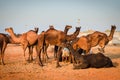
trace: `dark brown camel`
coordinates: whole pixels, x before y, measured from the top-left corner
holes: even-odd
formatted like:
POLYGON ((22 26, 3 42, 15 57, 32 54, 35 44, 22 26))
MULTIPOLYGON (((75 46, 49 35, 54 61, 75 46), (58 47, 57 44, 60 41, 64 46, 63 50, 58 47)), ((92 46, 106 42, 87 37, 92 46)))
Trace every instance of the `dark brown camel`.
POLYGON ((36 32, 37 31, 33 31, 31 30, 27 32, 22 34, 21 36, 17 37, 14 33, 13 29, 10 27, 11 28, 6 28, 5 31, 7 31, 10 35, 13 41, 18 44, 22 44, 23 45, 24 55, 25 57, 25 53, 27 46, 29 49, 29 54, 28 61, 32 61, 33 59, 33 46, 37 41, 38 36, 36 32))
POLYGON ((76 69, 83 69, 91 67, 97 68, 108 67, 113 67, 113 64, 110 58, 105 56, 104 54, 103 56, 103 53, 92 54, 84 55, 80 55, 78 50, 80 49, 78 49, 74 50, 71 44, 67 44, 68 49, 69 49, 74 57, 75 60, 73 64, 75 70, 76 69))
POLYGON ((2 33, 0 33, 0 56, 1 54, 0 58, 1 62, 0 63, 4 65, 5 65, 4 60, 4 53, 7 46, 7 45, 10 41, 7 35, 2 33))
MULTIPOLYGON (((60 52, 62 48, 63 47, 64 47, 66 42, 71 40, 70 39, 72 40, 73 37, 67 35, 62 31, 57 30, 53 28, 54 29, 49 29, 45 32, 44 37, 44 43, 46 47, 45 48, 45 53, 48 53, 46 51, 49 44, 52 45, 54 45, 59 46, 57 56, 58 56, 57 59, 57 66, 55 67, 60 67, 59 60, 60 55, 61 53, 60 52)), ((40 65, 42 66, 43 65, 41 61, 41 57, 39 57, 40 59, 40 65)), ((79 29, 80 31, 80 28, 79 29)), ((75 35, 74 34, 74 36, 75 36, 75 35)), ((39 41, 38 40, 38 42, 39 42, 39 41)))

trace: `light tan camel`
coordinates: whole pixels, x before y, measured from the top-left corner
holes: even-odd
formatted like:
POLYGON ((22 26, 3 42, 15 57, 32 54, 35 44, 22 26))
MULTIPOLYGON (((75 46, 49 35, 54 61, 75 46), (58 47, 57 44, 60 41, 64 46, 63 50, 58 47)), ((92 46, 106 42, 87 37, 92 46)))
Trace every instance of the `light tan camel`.
MULTIPOLYGON (((47 30, 44 34, 44 45, 46 49, 45 48, 45 53, 48 53, 46 51, 49 44, 52 45, 54 45, 59 46, 57 56, 58 56, 57 59, 57 66, 55 67, 60 67, 59 60, 59 58, 61 53, 60 52, 63 46, 64 47, 65 47, 65 43, 71 39, 71 41, 73 37, 67 35, 62 31, 57 30, 53 28, 51 30, 51 28, 47 30)), ((40 61, 39 59, 40 63, 40 65, 43 66, 42 62, 41 61, 41 57, 39 57, 40 61)), ((39 42, 39 41, 38 40, 38 42, 39 42)))
POLYGON ((25 57, 25 51, 28 46, 29 48, 29 54, 28 61, 32 61, 33 59, 33 51, 32 53, 33 49, 33 45, 36 43, 38 36, 36 32, 31 30, 27 32, 22 34, 21 36, 17 37, 14 33, 13 28, 9 27, 11 28, 6 28, 5 31, 9 33, 12 39, 15 43, 22 44, 23 45, 24 55, 25 57))

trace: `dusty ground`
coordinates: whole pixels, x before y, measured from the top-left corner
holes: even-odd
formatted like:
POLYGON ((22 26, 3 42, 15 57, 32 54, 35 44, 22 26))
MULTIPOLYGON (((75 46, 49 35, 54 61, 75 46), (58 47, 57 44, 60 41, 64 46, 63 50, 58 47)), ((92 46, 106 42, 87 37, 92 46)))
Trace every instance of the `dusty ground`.
MULTIPOLYGON (((0 80, 120 80, 120 46, 116 45, 108 46, 107 45, 105 51, 106 51, 105 55, 109 56, 112 59, 113 63, 116 67, 108 68, 102 68, 98 69, 94 68, 85 69, 73 70, 73 68, 72 64, 68 63, 60 62, 61 66, 62 66, 61 68, 57 68, 55 67, 56 65, 55 61, 52 56, 52 50, 49 50, 49 55, 51 58, 48 62, 43 68, 38 65, 35 61, 32 63, 27 63, 23 55, 23 51, 21 47, 22 46, 14 45, 9 44, 5 52, 5 60, 6 66, 0 65, 0 80)), ((34 51, 34 58, 36 57, 35 55, 36 53, 34 49, 34 51)), ((27 55, 28 51, 27 49, 26 54, 27 55)), ((92 50, 96 51, 96 49, 94 49, 92 50)), ((25 57, 27 58, 27 56, 25 57)))

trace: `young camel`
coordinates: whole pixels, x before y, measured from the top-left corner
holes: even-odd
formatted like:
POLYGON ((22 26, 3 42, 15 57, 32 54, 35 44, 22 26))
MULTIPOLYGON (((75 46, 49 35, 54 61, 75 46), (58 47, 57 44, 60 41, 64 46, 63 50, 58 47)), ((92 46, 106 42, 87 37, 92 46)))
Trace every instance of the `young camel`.
MULTIPOLYGON (((59 46, 57 56, 58 56, 57 59, 57 63, 56 67, 60 67, 59 60, 60 54, 61 56, 60 50, 61 52, 62 47, 65 47, 65 43, 69 40, 70 40, 70 37, 73 38, 70 36, 66 35, 63 31, 60 31, 53 28, 54 29, 48 29, 44 34, 44 41, 45 51, 44 49, 45 53, 44 51, 45 55, 47 52, 46 51, 49 44, 51 45, 55 45, 59 46)), ((41 55, 39 55, 40 57, 39 56, 40 65, 43 66, 43 64, 41 60, 41 55)), ((39 39, 38 42, 39 44, 39 39)))
POLYGON ((8 43, 10 43, 10 41, 7 35, 2 33, 0 33, 0 56, 1 54, 0 59, 1 60, 0 63, 3 65, 5 65, 4 60, 4 53, 8 43))
POLYGON ((33 59, 33 45, 36 43, 38 36, 36 32, 31 30, 25 33, 21 34, 21 36, 17 37, 14 32, 13 29, 14 28, 9 27, 11 28, 6 28, 5 31, 9 33, 13 41, 18 44, 22 44, 23 46, 24 53, 24 57, 25 57, 25 53, 27 46, 29 49, 29 54, 28 61, 32 61, 33 59))
POLYGON ((73 43, 73 48, 76 50, 78 48, 82 49, 86 51, 85 53, 89 53, 89 52, 92 46, 93 47, 94 47, 98 45, 101 47, 101 51, 103 54, 104 50, 106 44, 107 45, 109 41, 111 41, 113 38, 114 33, 116 28, 116 26, 111 26, 111 31, 109 36, 108 37, 105 33, 99 32, 97 31, 93 33, 86 36, 84 36, 80 37, 77 41, 73 43))

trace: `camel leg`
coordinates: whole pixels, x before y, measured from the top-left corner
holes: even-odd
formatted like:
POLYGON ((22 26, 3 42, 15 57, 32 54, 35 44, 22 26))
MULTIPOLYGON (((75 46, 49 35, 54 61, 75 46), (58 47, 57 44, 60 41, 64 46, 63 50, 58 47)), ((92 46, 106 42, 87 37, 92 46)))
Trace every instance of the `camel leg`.
POLYGON ((45 55, 47 58, 48 60, 49 58, 47 52, 48 45, 46 46, 44 46, 45 55))
POLYGON ((28 47, 29 51, 29 55, 28 60, 29 62, 33 61, 33 46, 30 46, 28 47))
POLYGON ((99 48, 97 49, 102 53, 106 52, 104 51, 105 45, 103 48, 102 46, 99 48))
POLYGON ((1 47, 0 50, 0 65, 2 62, 2 56, 1 47))
POLYGON ((64 56, 62 56, 62 62, 64 62, 64 56))
POLYGON ((2 65, 5 65, 4 60, 4 53, 7 45, 5 41, 2 49, 1 52, 1 61, 2 65))
POLYGON ((47 59, 49 59, 47 52, 48 45, 45 45, 43 48, 43 56, 42 54, 43 58, 43 61, 46 62, 47 62, 47 59))
MULTIPOLYGON (((27 48, 28 43, 24 44, 23 43, 23 47, 24 57, 25 58, 25 52, 27 48)), ((26 60, 27 59, 25 59, 25 60, 26 60)))
POLYGON ((42 66, 43 66, 43 64, 41 58, 41 50, 38 54, 39 60, 39 65, 42 66))
POLYGON ((69 57, 69 61, 71 64, 71 57, 72 57, 70 52, 69 57))
POLYGON ((33 46, 30 46, 29 53, 29 57, 30 61, 33 61, 33 46))
POLYGON ((38 61, 40 66, 44 66, 43 65, 41 58, 41 53, 42 49, 37 48, 37 60, 40 60, 38 61))
POLYGON ((5 65, 4 60, 4 53, 2 53, 1 56, 1 64, 4 65, 5 65))
POLYGON ((58 46, 55 45, 54 48, 54 58, 57 59, 57 58, 58 46))
POLYGON ((62 47, 59 47, 58 49, 57 56, 57 60, 56 65, 57 69, 59 67, 61 67, 59 63, 59 59, 61 54, 62 47))
POLYGON ((43 49, 44 48, 39 45, 36 46, 37 56, 36 61, 38 61, 39 65, 42 66, 43 66, 43 64, 41 58, 41 53, 43 49))

